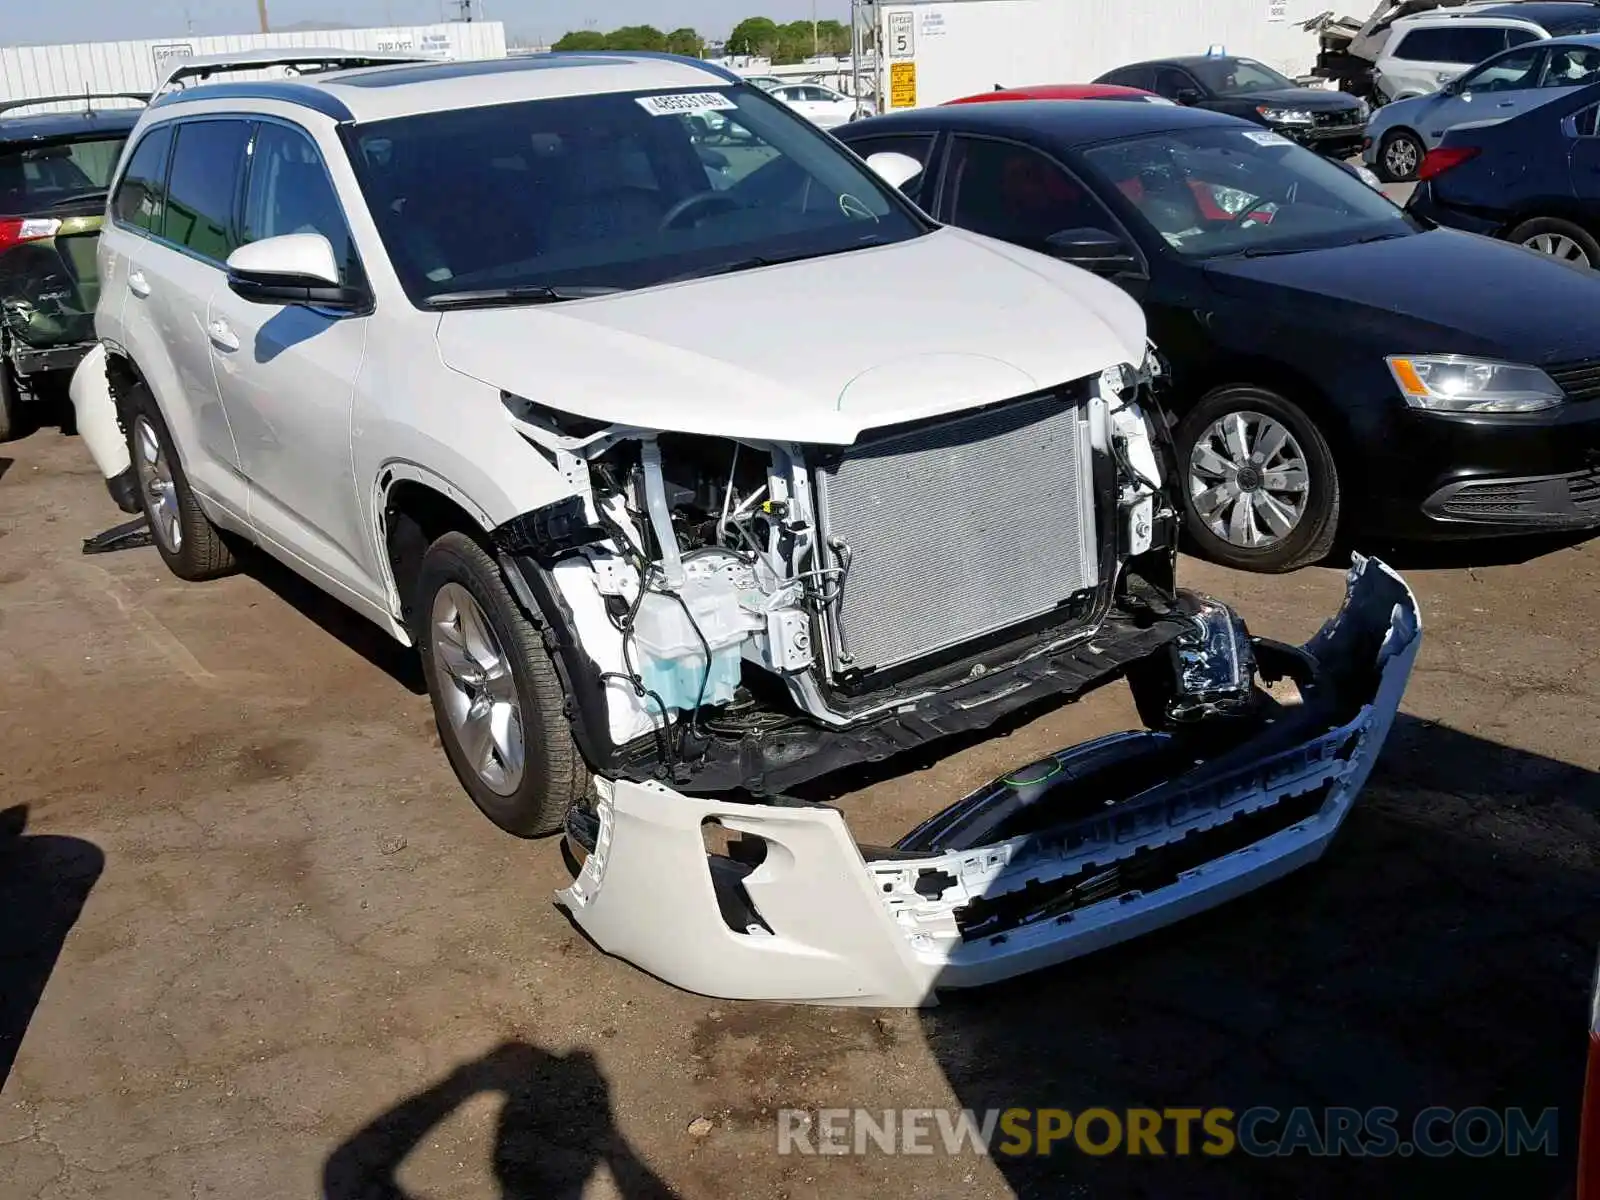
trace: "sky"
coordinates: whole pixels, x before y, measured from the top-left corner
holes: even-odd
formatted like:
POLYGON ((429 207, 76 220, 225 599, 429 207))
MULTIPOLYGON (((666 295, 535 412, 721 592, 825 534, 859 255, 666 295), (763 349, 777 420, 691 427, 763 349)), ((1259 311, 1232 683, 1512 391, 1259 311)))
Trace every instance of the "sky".
MULTIPOLYGON (((195 35, 253 32, 258 29, 255 0, 45 0, 41 3, 0 0, 8 11, 0 22, 0 41, 8 45, 176 37, 191 29, 195 35)), ((478 0, 481 18, 505 22, 508 34, 551 41, 570 29, 583 29, 591 22, 600 30, 633 24, 650 24, 666 30, 689 25, 709 37, 722 37, 743 17, 762 14, 781 21, 817 17, 848 21, 849 0, 747 0, 478 0)), ((359 26, 434 23, 456 8, 454 0, 267 0, 273 26, 317 19, 359 26)))

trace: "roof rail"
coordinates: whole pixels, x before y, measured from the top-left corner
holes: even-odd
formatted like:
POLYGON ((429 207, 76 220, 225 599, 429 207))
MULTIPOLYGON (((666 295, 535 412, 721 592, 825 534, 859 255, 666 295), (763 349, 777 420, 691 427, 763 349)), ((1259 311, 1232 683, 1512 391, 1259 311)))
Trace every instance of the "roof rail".
POLYGON ((274 67, 308 67, 314 70, 336 70, 385 65, 427 63, 444 61, 436 57, 392 52, 359 51, 330 47, 289 47, 276 49, 262 49, 183 57, 174 61, 157 85, 158 94, 189 80, 203 81, 213 75, 229 71, 262 70, 274 67))
POLYGON ((85 92, 83 93, 0 101, 0 115, 6 114, 16 109, 49 104, 84 103, 86 110, 91 101, 117 99, 134 100, 147 105, 152 97, 149 93, 129 92, 95 93, 85 92))
POLYGON ((647 51, 593 50, 547 51, 551 57, 558 56, 588 58, 633 58, 675 62, 699 68, 730 82, 744 82, 743 77, 720 65, 699 58, 665 52, 647 51))

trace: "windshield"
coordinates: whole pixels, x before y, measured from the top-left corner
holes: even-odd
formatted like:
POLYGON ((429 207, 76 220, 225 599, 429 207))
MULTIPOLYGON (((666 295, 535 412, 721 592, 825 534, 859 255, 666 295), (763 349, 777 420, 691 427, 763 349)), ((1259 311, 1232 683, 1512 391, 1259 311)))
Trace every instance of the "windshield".
POLYGON ((927 230, 908 205, 823 134, 764 93, 744 85, 712 90, 588 95, 424 114, 356 127, 352 150, 370 209, 407 292, 416 303, 497 289, 559 289, 565 298, 577 289, 631 289, 680 278, 831 254, 908 239, 927 230))
POLYGON ((1217 58, 1192 61, 1188 66, 1210 91, 1218 95, 1238 95, 1297 87, 1292 80, 1254 60, 1217 58))
POLYGON ((1329 247, 1415 232, 1421 228, 1397 206, 1344 169, 1270 131, 1229 126, 1165 132, 1096 146, 1083 153, 1088 164, 1103 180, 1123 193, 1151 228, 1180 256, 1198 259, 1241 253, 1250 255, 1329 247))
POLYGON ((0 150, 0 216, 29 215, 103 198, 125 142, 125 135, 0 150))

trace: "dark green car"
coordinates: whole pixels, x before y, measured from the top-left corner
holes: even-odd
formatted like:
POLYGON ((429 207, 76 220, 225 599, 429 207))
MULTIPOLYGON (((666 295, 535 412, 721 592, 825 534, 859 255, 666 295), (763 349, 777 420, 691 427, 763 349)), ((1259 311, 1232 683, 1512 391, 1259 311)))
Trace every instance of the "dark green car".
POLYGON ((66 380, 95 341, 94 314, 99 288, 95 249, 106 203, 106 193, 125 142, 142 110, 134 107, 95 108, 94 101, 147 99, 134 93, 109 96, 51 97, 0 103, 0 441, 22 435, 30 423, 24 404, 41 395, 41 383, 66 380), (48 105, 59 108, 70 103, 74 110, 20 115, 19 110, 48 105))

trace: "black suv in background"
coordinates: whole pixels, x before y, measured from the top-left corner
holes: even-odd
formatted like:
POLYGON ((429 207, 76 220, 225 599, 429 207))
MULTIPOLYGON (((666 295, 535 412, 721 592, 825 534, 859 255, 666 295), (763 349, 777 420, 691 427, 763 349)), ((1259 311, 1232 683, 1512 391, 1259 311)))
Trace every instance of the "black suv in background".
POLYGON ((1101 76, 1093 82, 1134 87, 1151 91, 1177 103, 1250 120, 1320 153, 1342 159, 1360 151, 1370 107, 1366 102, 1343 92, 1303 87, 1257 60, 1219 55, 1163 59, 1124 66, 1101 76))
POLYGON ((27 421, 22 402, 37 396, 39 382, 48 376, 66 380, 95 341, 94 312, 99 290, 96 262, 96 245, 106 203, 106 191, 127 137, 141 112, 137 107, 94 108, 94 101, 146 101, 145 95, 124 94, 34 98, 0 103, 0 441, 23 434, 27 421), (21 109, 68 105, 73 110, 16 115, 21 109))

